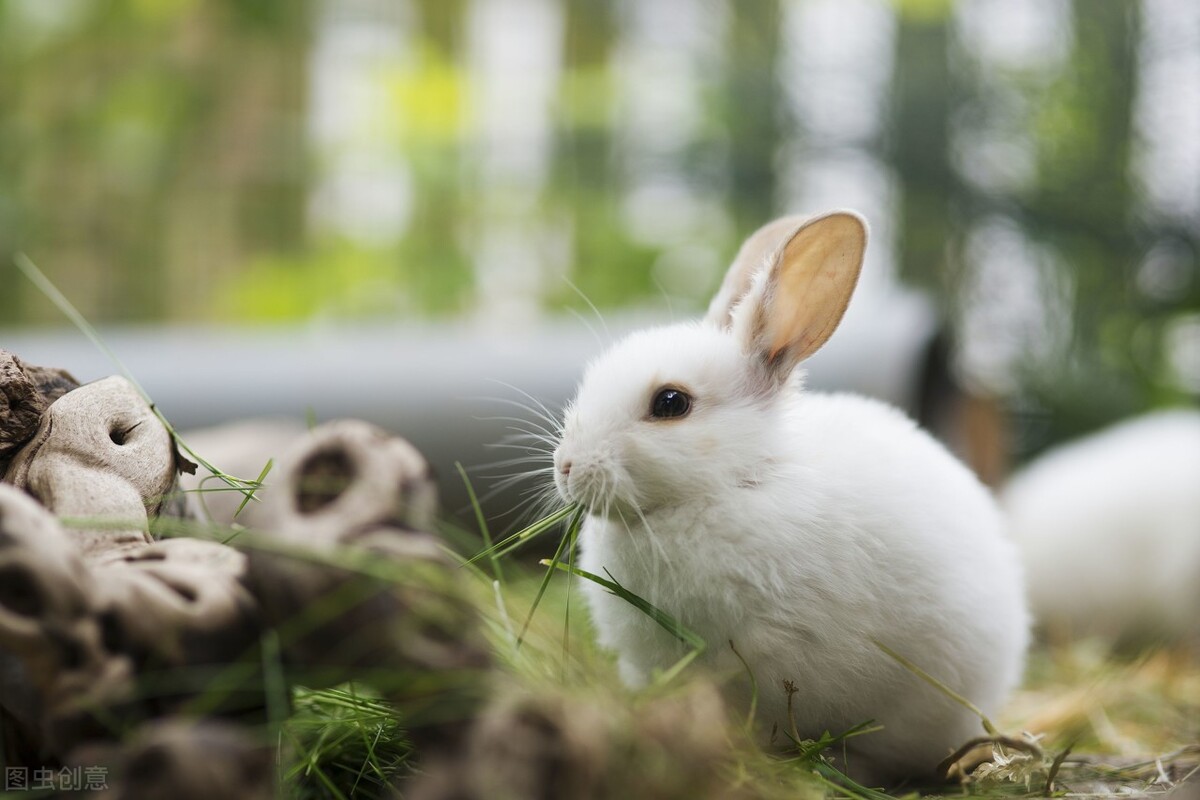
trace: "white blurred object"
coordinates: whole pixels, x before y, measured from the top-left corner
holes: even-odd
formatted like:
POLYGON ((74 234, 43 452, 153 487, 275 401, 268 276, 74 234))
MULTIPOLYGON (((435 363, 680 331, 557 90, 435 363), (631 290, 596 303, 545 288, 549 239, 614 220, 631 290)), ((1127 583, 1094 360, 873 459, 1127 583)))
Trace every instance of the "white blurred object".
POLYGON ((1200 639, 1200 411, 1182 409, 1153 413, 1130 420, 1049 452, 1015 475, 1003 493, 1003 501, 1026 565, 1031 604, 1038 623, 1051 637, 1096 635, 1115 640, 1143 642, 1159 639, 1200 639))
MULTIPOLYGON (((283 418, 260 418, 236 421, 207 428, 185 431, 180 435, 190 448, 209 462, 229 475, 248 480, 258 479, 269 459, 277 463, 280 455, 287 451, 308 431, 302 421, 283 418)), ((263 501, 269 493, 273 477, 270 471, 263 479, 263 489, 256 494, 256 500, 247 504, 238 513, 245 496, 213 476, 203 467, 192 475, 184 474, 179 477, 182 488, 199 494, 198 502, 207 517, 218 524, 229 525, 236 522, 251 528, 262 528, 269 519, 269 514, 263 511, 263 501)))

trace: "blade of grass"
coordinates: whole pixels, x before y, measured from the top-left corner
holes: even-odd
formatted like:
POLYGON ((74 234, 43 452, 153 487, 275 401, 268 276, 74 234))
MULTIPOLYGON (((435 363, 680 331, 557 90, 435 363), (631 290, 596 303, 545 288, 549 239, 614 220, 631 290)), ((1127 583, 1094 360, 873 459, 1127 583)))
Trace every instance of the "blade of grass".
POLYGON ((789 762, 807 765, 813 774, 820 780, 843 796, 861 800, 890 800, 892 796, 884 792, 863 785, 848 776, 842 769, 830 762, 824 754, 827 750, 840 744, 844 746, 847 740, 856 736, 872 733, 884 729, 870 721, 858 724, 837 735, 824 732, 817 740, 805 741, 797 740, 792 733, 785 734, 797 748, 798 756, 786 760, 789 762))
MULTIPOLYGON (((485 551, 492 551, 493 543, 491 535, 482 508, 472 484, 461 462, 456 461, 455 466, 465 486, 469 500, 474 512, 485 547, 485 551)), ((493 571, 493 577, 503 585, 504 579, 502 568, 498 557, 495 553, 491 552, 489 556, 493 571)))
POLYGON ((1044 795, 1048 797, 1053 795, 1055 782, 1059 772, 1065 760, 1074 748, 1075 743, 1073 740, 1059 753, 1055 757, 1048 771, 1045 785, 1043 789, 1044 795))
POLYGON ((985 714, 969 700, 934 677, 903 656, 877 640, 871 639, 872 643, 882 651, 912 673, 926 682, 948 698, 962 706, 978 716, 985 731, 990 735, 995 736, 999 735, 999 731, 985 714))
POLYGON ((657 688, 666 687, 698 657, 702 654, 702 650, 692 649, 670 667, 666 670, 656 675, 653 685, 657 688))
POLYGON ((893 796, 881 791, 864 786, 856 782, 831 765, 823 761, 818 761, 814 766, 816 777, 830 787, 855 800, 893 800, 893 796))
POLYGON ((556 567, 560 565, 562 556, 565 550, 573 550, 575 541, 584 510, 581 506, 575 512, 551 560, 541 562, 549 567, 543 577, 533 603, 525 621, 520 634, 517 639, 517 648, 521 646, 533 617, 544 595, 556 567))
POLYGON ((577 567, 542 559, 541 564, 574 574, 599 585, 632 605, 652 619, 682 643, 701 652, 708 647, 704 639, 671 616, 619 584, 610 574, 607 579, 577 567))
POLYGON ((334 797, 326 788, 331 784, 345 797, 375 797, 392 796, 395 783, 411 750, 401 731, 396 707, 361 692, 357 683, 351 682, 340 688, 314 689, 296 688, 294 702, 295 712, 284 731, 293 755, 280 782, 282 797, 334 797))
POLYGON ((751 693, 750 708, 747 717, 746 725, 747 729, 752 729, 757 707, 758 695, 758 686, 756 678, 748 663, 737 649, 732 639, 730 639, 729 644, 730 648, 742 665, 749 678, 751 686, 751 693))
POLYGON ((257 491, 262 488, 265 479, 273 467, 275 459, 271 458, 265 464, 257 479, 255 479, 253 488, 247 493, 233 515, 235 521, 237 518, 251 500, 255 499, 257 491))
POLYGON ((273 738, 278 735, 288 714, 288 686, 283 672, 281 644, 275 630, 268 630, 261 635, 261 661, 267 722, 273 738))
POLYGON ((338 800, 347 800, 346 796, 320 766, 314 760, 310 765, 312 775, 338 800))
POLYGON ((797 748, 797 755, 791 760, 804 761, 819 757, 822 752, 830 748, 844 743, 848 740, 857 736, 874 733, 884 730, 884 726, 875 724, 873 720, 867 720, 854 726, 836 735, 825 731, 818 740, 797 740, 790 734, 786 734, 797 748))
MULTIPOLYGON (((360 738, 365 748, 366 754, 360 765, 350 790, 350 795, 354 796, 364 776, 369 768, 385 781, 386 777, 378 765, 374 750, 383 731, 382 727, 377 728, 373 737, 369 735, 365 722, 361 716, 354 716, 349 719, 360 738)), ((350 682, 347 686, 353 702, 356 706, 360 705, 354 683, 350 682)))
POLYGON ((143 397, 147 394, 116 353, 109 348, 89 322, 34 263, 24 252, 14 254, 13 261, 18 268, 64 315, 112 361, 143 397))
MULTIPOLYGON (((564 679, 566 674, 570 652, 570 616, 572 580, 573 576, 568 570, 566 577, 566 584, 563 627, 562 672, 564 679)), ((574 565, 575 542, 578 528, 576 523, 572 532, 572 540, 568 546, 566 563, 569 569, 574 565)))
MULTIPOLYGON (((181 489, 180 493, 190 495, 192 494, 201 495, 213 493, 220 493, 237 492, 241 493, 240 489, 235 489, 226 485, 217 487, 208 487, 198 486, 197 488, 181 489)), ((209 480, 216 477, 211 475, 201 480, 209 480)), ((260 489, 264 487, 259 486, 255 487, 250 488, 260 489)), ((247 480, 248 485, 254 483, 247 480)))
POLYGON ((493 554, 498 558, 503 556, 537 536, 551 529, 576 511, 577 507, 573 503, 535 522, 523 529, 505 538, 491 547, 487 548, 466 560, 464 564, 472 564, 483 558, 490 558, 493 554))
POLYGON ((494 597, 499 618, 508 642, 513 645, 515 651, 516 641, 516 634, 513 628, 511 619, 503 595, 499 581, 494 580, 492 583, 494 597))

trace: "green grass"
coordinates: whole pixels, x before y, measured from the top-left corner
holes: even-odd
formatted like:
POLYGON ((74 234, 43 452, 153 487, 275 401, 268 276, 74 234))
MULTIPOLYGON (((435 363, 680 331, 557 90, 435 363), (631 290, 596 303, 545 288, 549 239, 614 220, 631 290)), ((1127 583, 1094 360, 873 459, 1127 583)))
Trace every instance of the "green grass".
MULTIPOLYGON (((560 531, 562 546, 540 573, 508 555, 501 571, 466 571, 480 586, 480 608, 499 667, 496 692, 525 698, 539 708, 554 707, 567 718, 589 718, 607 732, 596 748, 652 748, 668 765, 648 757, 636 762, 652 780, 673 769, 684 775, 696 769, 686 750, 692 743, 692 725, 680 725, 677 742, 670 748, 631 721, 650 708, 670 707, 670 699, 709 684, 690 662, 707 645, 675 620, 610 579, 589 574, 568 563, 575 517, 566 509, 463 561, 471 565, 513 544, 560 531), (620 685, 611 656, 598 650, 585 615, 571 612, 571 581, 592 580, 641 609, 693 650, 692 655, 645 690, 632 691, 620 685), (518 639, 513 619, 526 621, 524 636, 518 639)), ((1032 654, 1028 680, 1003 715, 990 722, 1000 743, 985 745, 999 756, 962 786, 902 788, 896 795, 1018 797, 1154 790, 1161 775, 1172 770, 1176 779, 1200 763, 1200 748, 1189 749, 1200 740, 1200 665, 1180 652, 1161 650, 1126 662, 1107 655, 1095 645, 1085 642, 1053 649, 1040 647, 1032 654), (1037 732, 1036 741, 1021 733, 1037 732)), ((767 754, 756 748, 745 734, 746 709, 733 709, 719 720, 723 745, 705 752, 716 764, 699 784, 685 786, 697 796, 852 798, 876 800, 891 796, 848 780, 827 757, 849 736, 871 735, 869 720, 849 731, 828 733, 818 741, 796 741, 790 753, 767 754)), ((346 696, 299 692, 305 703, 304 725, 321 728, 293 758, 306 769, 290 768, 285 788, 294 797, 378 796, 358 776, 399 776, 408 766, 402 727, 370 706, 362 715, 341 717, 346 696), (327 697, 336 698, 337 708, 322 711, 327 697)), ((684 786, 664 779, 651 786, 654 791, 684 786)))
POLYGON ((343 798, 356 797, 365 798, 390 797, 393 783, 410 769, 412 749, 393 706, 376 697, 367 687, 349 684, 342 687, 322 690, 294 689, 293 711, 281 729, 286 759, 280 779, 289 796, 298 799, 332 797, 343 798))
MULTIPOLYGON (((1032 655, 1028 683, 993 725, 1020 746, 1024 729, 1040 733, 1038 748, 995 747, 999 763, 987 766, 966 786, 910 787, 897 793, 1021 797, 1045 797, 1052 782, 1054 794, 1154 789, 1154 782, 1174 761, 1177 776, 1200 763, 1200 750, 1188 751, 1189 744, 1200 741, 1200 666, 1180 653, 1161 651, 1126 662, 1105 656, 1091 643, 1053 649, 1039 648, 1032 655)), ((488 629, 501 675, 497 692, 514 694, 565 710, 564 715, 603 720, 609 738, 595 747, 658 747, 661 758, 679 760, 671 767, 649 763, 641 765, 652 775, 672 767, 685 774, 694 768, 683 744, 672 750, 630 721, 646 708, 705 683, 688 659, 643 692, 622 687, 611 657, 597 649, 585 614, 569 614, 571 580, 593 580, 626 599, 698 652, 706 645, 676 621, 612 581, 565 564, 565 545, 541 574, 510 558, 503 571, 506 582, 475 571, 472 578, 492 592, 479 592, 481 614, 488 629), (531 620, 518 648, 512 616, 531 620)), ((854 798, 880 800, 888 795, 848 780, 824 755, 849 736, 870 734, 869 722, 850 731, 831 732, 817 741, 797 741, 789 754, 767 754, 756 748, 744 734, 745 708, 720 720, 725 744, 718 748, 718 765, 702 787, 688 786, 689 791, 707 790, 711 796, 854 798)), ((326 728, 295 756, 307 771, 289 771, 287 793, 297 797, 338 797, 329 780, 342 793, 352 791, 345 781, 360 774, 398 776, 405 768, 402 727, 371 712, 363 720, 322 713, 326 728)), ((321 707, 325 694, 300 694, 310 706, 321 707)), ((555 528, 533 524, 538 536, 551 534, 555 528)), ((689 743, 690 726, 683 726, 677 737, 689 743)), ((359 783, 357 796, 375 797, 359 783)))

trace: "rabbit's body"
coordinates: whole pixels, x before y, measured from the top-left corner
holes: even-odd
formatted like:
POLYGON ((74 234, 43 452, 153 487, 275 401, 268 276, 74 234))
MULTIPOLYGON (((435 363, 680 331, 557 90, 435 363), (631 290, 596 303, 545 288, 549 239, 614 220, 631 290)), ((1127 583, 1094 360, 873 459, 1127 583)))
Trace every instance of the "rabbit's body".
MULTIPOLYGON (((794 683, 793 711, 799 735, 813 738, 873 719, 885 730, 851 740, 850 769, 860 775, 887 776, 934 765, 953 748, 981 732, 979 720, 898 665, 875 642, 899 652, 991 713, 1020 679, 1027 627, 1024 617, 995 611, 1021 606, 1021 579, 992 501, 978 481, 937 443, 894 409, 862 397, 797 393, 767 429, 777 433, 757 443, 764 455, 762 468, 730 492, 690 498, 681 506, 661 506, 627 522, 589 515, 582 530, 582 567, 601 576, 607 571, 622 585, 672 615, 707 640, 706 663, 733 680, 739 699, 748 706, 748 683, 730 641, 750 667, 759 688, 758 720, 764 731, 790 732, 784 681, 794 683), (860 771, 855 752, 870 761, 871 769, 860 771), (869 485, 887 485, 886 491, 864 491, 869 485)), ((642 612, 595 584, 584 586, 602 645, 618 651, 623 678, 636 685, 677 662, 686 652, 678 641, 642 612)))
POLYGON ((1053 638, 1091 635, 1136 646, 1165 641, 1189 641, 1200 645, 1200 410, 1176 409, 1147 414, 1058 447, 1042 455, 1012 478, 1002 495, 1011 528, 1026 565, 1030 598, 1038 624, 1053 638))
MULTIPOLYGON (((847 758, 852 774, 871 781, 930 772, 949 751, 982 729, 977 718, 897 663, 878 646, 889 647, 986 711, 994 710, 1020 677, 1028 630, 1019 565, 991 496, 965 467, 897 410, 861 397, 805 393, 796 379, 795 364, 822 344, 840 317, 801 307, 807 302, 824 309, 849 289, 830 286, 854 249, 856 218, 839 214, 807 241, 803 225, 731 301, 702 323, 688 323, 634 333, 591 365, 566 416, 563 438, 555 452, 556 480, 563 498, 589 507, 581 538, 583 568, 613 579, 676 618, 707 640, 706 663, 731 678, 732 694, 748 708, 750 682, 737 655, 743 657, 758 687, 758 724, 782 745, 791 728, 785 684, 794 685, 793 718, 800 736, 815 737, 873 720, 886 729, 849 740, 847 758), (815 260, 820 270, 800 275, 804 302, 786 309, 796 277, 781 270, 815 260)), ((623 676, 635 685, 677 662, 685 650, 671 635, 639 610, 592 584, 587 592, 601 643, 617 651, 623 676)))

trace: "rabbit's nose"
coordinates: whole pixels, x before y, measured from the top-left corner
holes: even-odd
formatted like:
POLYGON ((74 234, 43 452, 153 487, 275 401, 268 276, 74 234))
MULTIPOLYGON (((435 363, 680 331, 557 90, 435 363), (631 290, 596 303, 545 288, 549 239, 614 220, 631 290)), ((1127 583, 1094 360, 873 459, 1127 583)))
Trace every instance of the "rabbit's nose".
POLYGON ((559 470, 564 477, 569 477, 572 467, 572 462, 569 460, 565 460, 560 463, 559 470))

